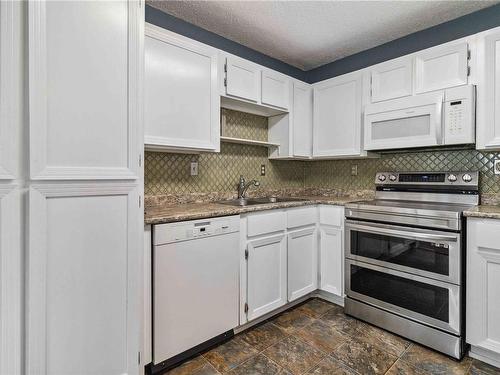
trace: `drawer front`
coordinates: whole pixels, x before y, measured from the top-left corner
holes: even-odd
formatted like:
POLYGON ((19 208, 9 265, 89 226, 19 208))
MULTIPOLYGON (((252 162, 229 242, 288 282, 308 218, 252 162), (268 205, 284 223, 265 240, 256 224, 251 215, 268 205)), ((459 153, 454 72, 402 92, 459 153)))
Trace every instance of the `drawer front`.
POLYGON ((284 231, 286 227, 286 215, 285 211, 281 210, 273 210, 271 211, 263 212, 249 215, 247 219, 247 235, 250 237, 270 233, 281 231, 284 231))
POLYGON ((321 205, 319 208, 320 220, 320 224, 329 225, 337 227, 342 227, 344 222, 344 207, 340 206, 335 206, 321 205))
POLYGON ((293 208, 287 210, 287 228, 292 228, 309 225, 313 225, 317 223, 317 206, 309 206, 307 207, 293 208))

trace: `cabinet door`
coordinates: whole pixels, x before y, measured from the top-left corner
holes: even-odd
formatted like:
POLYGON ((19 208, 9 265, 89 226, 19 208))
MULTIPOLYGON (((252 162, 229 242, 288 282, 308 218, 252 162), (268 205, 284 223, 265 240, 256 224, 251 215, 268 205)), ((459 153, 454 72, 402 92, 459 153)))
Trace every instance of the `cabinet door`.
POLYGON ((97 185, 81 184, 51 184, 32 186, 29 196, 29 238, 27 294, 27 374, 37 375, 62 374, 137 374, 139 370, 138 361, 141 303, 139 289, 139 271, 142 247, 136 218, 142 213, 138 206, 137 188, 135 184, 115 183, 102 183, 97 185))
POLYGON ((498 68, 500 65, 500 27, 483 33, 478 37, 477 60, 478 71, 477 94, 477 148, 486 150, 491 149, 500 149, 500 72, 498 68))
POLYGON ((22 201, 21 192, 17 184, 4 183, 0 182, 0 303, 0 333, 1 337, 0 344, 0 374, 21 375, 23 366, 22 362, 23 354, 23 329, 24 325, 23 306, 23 280, 25 276, 24 272, 22 238, 25 233, 21 234, 22 222, 22 211, 21 207, 22 201))
POLYGON ((466 320, 466 341, 474 346, 500 354, 500 265, 500 246, 498 241, 500 230, 500 221, 489 219, 472 219, 468 218, 467 265, 466 320))
POLYGON ((344 293, 343 284, 343 246, 342 235, 343 231, 340 229, 328 227, 320 227, 320 252, 321 274, 321 284, 320 288, 325 291, 332 293, 342 298, 344 293))
POLYGON ((376 102, 413 95, 412 94, 413 72, 413 59, 406 57, 400 59, 380 64, 375 67, 371 70, 371 82, 372 86, 371 91, 371 102, 376 102))
POLYGON ((432 91, 467 84, 468 74, 468 44, 465 42, 459 44, 441 47, 439 46, 423 52, 416 55, 416 93, 420 93, 432 91))
POLYGON ((248 253, 247 264, 247 299, 248 309, 247 316, 249 321, 265 314, 283 305, 287 302, 287 282, 286 273, 287 269, 286 248, 286 238, 284 234, 276 236, 250 241, 247 246, 248 253))
POLYGON ((233 57, 228 57, 226 60, 226 95, 248 100, 254 102, 258 102, 260 99, 260 77, 261 71, 258 66, 247 61, 233 57))
POLYGON ((318 250, 317 245, 317 229, 314 227, 289 233, 287 246, 288 250, 288 301, 293 301, 317 289, 318 272, 317 257, 318 250))
POLYGON ((314 157, 326 157, 360 155, 361 119, 362 81, 362 75, 358 72, 349 74, 326 81, 314 86, 313 154, 314 157))
POLYGON ((145 106, 144 110, 145 132, 145 148, 161 150, 218 150, 220 133, 219 126, 220 100, 218 92, 217 69, 218 54, 217 50, 185 38, 161 28, 147 24, 146 28, 145 47, 145 106))
POLYGON ((289 78, 284 75, 272 72, 267 70, 263 70, 262 73, 261 87, 262 95, 261 100, 262 104, 270 105, 276 107, 287 109, 289 108, 290 92, 290 82, 289 78))
POLYGON ((293 103, 292 120, 293 156, 309 158, 312 153, 312 107, 313 103, 312 98, 312 86, 306 84, 294 83, 293 92, 293 103))
POLYGON ((139 16, 143 9, 139 1, 40 1, 29 1, 29 89, 30 133, 30 173, 32 179, 136 179, 139 173, 139 159, 138 138, 142 131, 142 98, 141 94, 143 27, 144 19, 139 16))

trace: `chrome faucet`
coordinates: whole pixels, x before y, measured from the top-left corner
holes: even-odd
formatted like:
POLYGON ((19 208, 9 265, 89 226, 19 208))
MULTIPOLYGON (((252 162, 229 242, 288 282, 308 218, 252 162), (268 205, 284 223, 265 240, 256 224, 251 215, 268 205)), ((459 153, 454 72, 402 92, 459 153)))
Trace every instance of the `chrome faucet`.
POLYGON ((247 191, 252 185, 257 187, 260 186, 260 182, 254 179, 246 183, 245 179, 241 174, 238 187, 238 199, 245 199, 246 197, 246 193, 247 191))

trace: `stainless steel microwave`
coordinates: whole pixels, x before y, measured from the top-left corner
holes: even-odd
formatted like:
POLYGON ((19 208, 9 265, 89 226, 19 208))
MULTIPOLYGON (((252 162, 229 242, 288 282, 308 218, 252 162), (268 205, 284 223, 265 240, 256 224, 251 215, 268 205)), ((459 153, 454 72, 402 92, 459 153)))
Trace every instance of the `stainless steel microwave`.
POLYGON ((465 144, 475 144, 475 85, 466 85, 430 93, 417 95, 410 97, 391 100, 366 106, 364 116, 364 150, 380 150, 465 144))

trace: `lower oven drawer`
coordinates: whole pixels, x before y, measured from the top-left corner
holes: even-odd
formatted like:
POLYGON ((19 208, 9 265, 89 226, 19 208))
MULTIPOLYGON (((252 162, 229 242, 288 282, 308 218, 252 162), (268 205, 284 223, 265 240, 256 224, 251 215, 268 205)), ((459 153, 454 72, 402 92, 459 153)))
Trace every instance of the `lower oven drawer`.
POLYGON ((345 224, 345 252, 347 258, 392 269, 459 285, 461 284, 461 237, 460 233, 447 232, 434 230, 414 228, 379 223, 365 222, 348 219, 345 224))
POLYGON ((406 273, 362 262, 346 259, 345 278, 346 292, 349 297, 375 306, 427 325, 431 326, 459 335, 461 331, 460 317, 461 311, 461 295, 459 286, 406 273))

